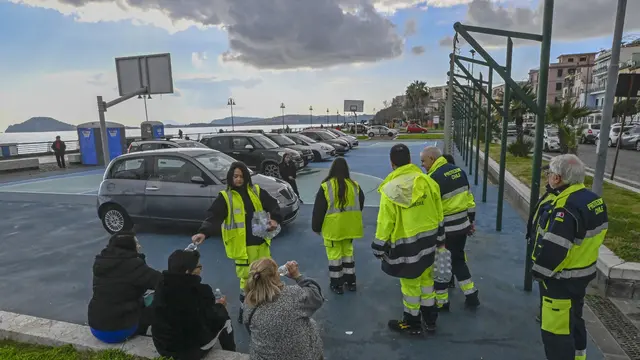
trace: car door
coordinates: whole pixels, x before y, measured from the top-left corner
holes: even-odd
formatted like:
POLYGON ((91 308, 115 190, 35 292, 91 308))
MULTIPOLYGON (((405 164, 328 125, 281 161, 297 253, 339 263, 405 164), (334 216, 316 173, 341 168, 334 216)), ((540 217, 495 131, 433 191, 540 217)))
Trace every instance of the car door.
POLYGON ((145 192, 146 184, 152 170, 151 169, 150 157, 146 157, 141 155, 117 160, 110 169, 106 179, 101 184, 99 191, 99 196, 108 198, 113 202, 124 208, 128 215, 134 218, 146 217, 145 200, 145 192))
POLYGON ((153 156, 153 171, 146 185, 145 192, 146 210, 148 218, 187 221, 203 221, 216 195, 212 179, 197 165, 188 159, 167 154, 153 156), (204 184, 191 182, 193 177, 199 177, 204 180, 204 184))
POLYGON ((237 160, 244 162, 248 167, 254 170, 257 169, 260 164, 260 160, 259 159, 260 155, 259 150, 256 149, 256 144, 252 143, 248 137, 244 136, 231 136, 231 156, 237 160), (251 146, 251 149, 247 149, 247 145, 251 146))
POLYGON ((206 146, 210 148, 221 152, 227 155, 232 156, 231 152, 230 137, 226 136, 216 136, 208 139, 204 142, 206 146))

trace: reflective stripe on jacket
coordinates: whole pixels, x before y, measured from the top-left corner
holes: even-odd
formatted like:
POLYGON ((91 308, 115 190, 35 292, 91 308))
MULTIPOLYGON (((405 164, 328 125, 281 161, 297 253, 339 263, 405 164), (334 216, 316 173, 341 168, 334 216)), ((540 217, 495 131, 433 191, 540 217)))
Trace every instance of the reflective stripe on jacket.
POLYGON ((381 194, 380 206, 377 221, 376 235, 372 247, 375 256, 382 257, 382 270, 391 276, 403 278, 417 278, 429 267, 433 265, 437 245, 445 240, 442 204, 436 183, 412 163, 395 169, 382 183, 378 190, 381 194))
MULTIPOLYGON (((240 194, 233 190, 228 189, 220 192, 226 203, 228 211, 227 215, 221 226, 222 237, 227 256, 231 259, 247 259, 246 238, 245 210, 244 203, 240 194)), ((260 187, 256 184, 253 189, 249 187, 247 191, 256 212, 263 210, 262 204, 260 200, 260 187)), ((268 245, 271 239, 265 239, 268 245)))
POLYGON ((607 232, 608 226, 607 208, 602 198, 585 188, 584 184, 577 184, 563 188, 553 201, 547 217, 540 214, 538 224, 539 232, 535 241, 539 244, 535 250, 533 270, 535 276, 540 278, 573 279, 593 279, 596 274, 596 263, 599 253, 599 249, 603 242, 607 232))
POLYGON ((470 190, 469 184, 466 173, 460 168, 453 164, 449 164, 444 157, 439 157, 429 169, 428 174, 438 185, 443 207, 445 230, 447 235, 453 235, 466 234, 470 230, 471 222, 475 221, 475 203, 473 195, 470 190))
POLYGON ((363 237, 363 223, 359 196, 360 190, 359 185, 354 180, 346 180, 346 203, 341 207, 338 198, 338 193, 339 185, 337 179, 333 178, 328 181, 321 184, 323 190, 327 201, 327 210, 322 227, 322 235, 325 240, 331 240, 335 241, 359 238, 363 237))

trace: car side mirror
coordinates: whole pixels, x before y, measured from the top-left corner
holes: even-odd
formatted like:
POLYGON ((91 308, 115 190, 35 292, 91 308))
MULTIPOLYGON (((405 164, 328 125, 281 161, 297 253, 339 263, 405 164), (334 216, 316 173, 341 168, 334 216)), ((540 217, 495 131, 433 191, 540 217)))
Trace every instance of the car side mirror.
POLYGON ((250 144, 246 144, 244 148, 251 151, 252 150, 254 150, 254 147, 250 144))
POLYGON ((199 176, 194 176, 191 178, 191 182, 195 184, 206 185, 208 185, 207 184, 203 177, 199 176))

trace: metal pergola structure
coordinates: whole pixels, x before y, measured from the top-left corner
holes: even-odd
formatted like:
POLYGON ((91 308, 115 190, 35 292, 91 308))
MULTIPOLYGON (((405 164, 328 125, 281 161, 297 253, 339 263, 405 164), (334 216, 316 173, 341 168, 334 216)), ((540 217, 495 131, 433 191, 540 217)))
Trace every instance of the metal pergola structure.
MULTIPOLYGON (((450 65, 445 118, 445 153, 451 154, 455 144, 469 168, 469 176, 473 175, 474 146, 475 148, 475 171, 474 184, 478 186, 478 179, 480 151, 480 128, 484 124, 484 153, 482 201, 486 202, 487 192, 490 144, 492 140, 491 128, 494 111, 502 118, 500 144, 500 155, 498 181, 498 196, 496 226, 497 232, 502 230, 507 143, 507 126, 510 119, 510 102, 512 93, 536 114, 535 139, 530 200, 530 211, 534 212, 539 195, 542 159, 544 124, 547 102, 546 96, 538 96, 535 102, 527 96, 525 92, 511 76, 513 45, 513 38, 541 42, 540 65, 537 94, 546 94, 550 53, 554 0, 544 0, 542 35, 466 25, 459 23, 454 24, 455 33, 453 51, 450 55, 450 65), (501 67, 470 33, 475 33, 506 37, 506 58, 505 65, 501 67), (505 82, 502 107, 492 98, 493 75, 495 71, 505 82), (479 59, 464 57, 455 53, 459 35, 480 57, 479 59), (484 81, 481 71, 477 80, 463 63, 471 63, 488 68, 488 80, 484 81), (469 81, 470 86, 463 86, 457 78, 469 81), (486 99, 487 107, 483 109, 483 99, 486 99), (456 68, 461 70, 462 74, 456 73, 456 68)), ((524 288, 527 292, 532 290, 531 269, 532 265, 533 241, 528 240, 525 265, 524 288)))

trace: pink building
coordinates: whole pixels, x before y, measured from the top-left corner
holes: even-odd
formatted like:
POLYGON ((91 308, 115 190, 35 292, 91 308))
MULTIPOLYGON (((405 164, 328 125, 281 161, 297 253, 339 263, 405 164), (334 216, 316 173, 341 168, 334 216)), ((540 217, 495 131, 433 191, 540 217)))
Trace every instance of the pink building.
MULTIPOLYGON (((572 54, 562 55, 558 57, 558 63, 550 63, 547 91, 547 104, 560 103, 565 95, 573 94, 573 91, 562 90, 570 85, 569 81, 565 86, 565 79, 570 79, 579 74, 580 78, 585 78, 582 82, 586 84, 590 82, 591 75, 588 70, 595 64, 595 58, 597 53, 582 53, 578 54, 572 54)), ((529 80, 532 84, 537 94, 539 73, 539 69, 534 69, 529 71, 529 80)))

